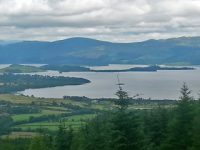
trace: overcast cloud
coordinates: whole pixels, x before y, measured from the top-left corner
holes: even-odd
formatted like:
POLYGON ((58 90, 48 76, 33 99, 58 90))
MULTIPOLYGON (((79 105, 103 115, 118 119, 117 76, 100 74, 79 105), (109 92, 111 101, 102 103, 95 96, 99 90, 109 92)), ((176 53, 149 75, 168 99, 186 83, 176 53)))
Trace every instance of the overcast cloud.
POLYGON ((154 39, 174 37, 185 36, 200 36, 200 0, 0 0, 0 40, 55 40, 79 36, 119 42, 139 41, 154 38, 154 39))

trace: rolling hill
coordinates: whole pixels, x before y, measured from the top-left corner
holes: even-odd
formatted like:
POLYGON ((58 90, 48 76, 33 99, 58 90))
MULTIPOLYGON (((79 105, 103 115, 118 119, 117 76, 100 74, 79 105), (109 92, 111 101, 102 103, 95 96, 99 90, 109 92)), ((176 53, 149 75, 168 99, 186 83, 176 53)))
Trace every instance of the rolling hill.
POLYGON ((30 41, 26 41, 15 43, 8 44, 4 45, 0 45, 0 63, 10 63, 14 64, 25 63, 31 63, 54 64, 64 64, 87 65, 104 65, 114 63, 123 64, 127 63, 142 64, 183 64, 200 65, 200 37, 184 37, 161 40, 150 40, 142 42, 126 43, 115 43, 102 41, 86 38, 77 37, 58 41, 50 42, 30 41))

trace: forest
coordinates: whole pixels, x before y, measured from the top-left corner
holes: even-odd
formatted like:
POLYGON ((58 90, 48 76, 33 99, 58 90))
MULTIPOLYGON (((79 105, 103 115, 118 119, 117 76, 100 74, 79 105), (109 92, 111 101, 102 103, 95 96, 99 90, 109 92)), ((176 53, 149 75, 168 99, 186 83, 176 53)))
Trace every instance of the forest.
MULTIPOLYGON (((121 88, 117 92, 116 94, 119 98, 113 101, 115 107, 113 109, 96 112, 96 116, 87 121, 78 128, 75 129, 71 126, 60 120, 58 129, 54 132, 46 132, 42 129, 38 131, 38 134, 30 138, 0 138, 0 150, 67 150, 139 150, 200 150, 200 100, 197 100, 192 97, 190 90, 185 83, 181 89, 180 100, 175 102, 171 105, 158 105, 158 107, 147 109, 130 109, 132 101, 129 97, 126 91, 121 88)), ((9 132, 9 127, 13 120, 7 115, 0 115, 0 126, 9 132)), ((39 111, 36 107, 31 110, 34 111, 39 111)))
POLYGON ((0 94, 5 93, 10 93, 20 91, 31 88, 40 88, 51 87, 69 85, 79 85, 87 83, 91 82, 90 81, 86 79, 81 78, 69 77, 55 77, 47 76, 35 75, 21 74, 3 73, 5 74, 0 74, 0 94))

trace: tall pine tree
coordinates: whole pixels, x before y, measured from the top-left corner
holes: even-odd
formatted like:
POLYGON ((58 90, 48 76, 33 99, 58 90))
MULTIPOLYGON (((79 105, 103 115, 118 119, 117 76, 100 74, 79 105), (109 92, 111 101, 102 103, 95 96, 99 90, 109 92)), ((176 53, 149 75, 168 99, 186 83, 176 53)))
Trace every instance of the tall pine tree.
POLYGON ((178 150, 189 150, 190 146, 191 148, 192 140, 192 134, 191 136, 192 126, 193 117, 192 104, 193 98, 190 96, 191 92, 186 84, 184 83, 183 87, 181 89, 181 93, 180 100, 177 105, 174 112, 175 114, 174 118, 171 123, 170 122, 169 129, 168 138, 163 149, 178 150))

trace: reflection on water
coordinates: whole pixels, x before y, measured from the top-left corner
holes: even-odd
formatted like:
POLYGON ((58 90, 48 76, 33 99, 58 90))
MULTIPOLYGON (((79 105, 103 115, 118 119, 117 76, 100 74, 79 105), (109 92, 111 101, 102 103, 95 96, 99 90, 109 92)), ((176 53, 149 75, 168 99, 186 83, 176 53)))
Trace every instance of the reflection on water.
MULTIPOLYGON (((144 98, 161 99, 179 99, 179 92, 181 87, 184 82, 186 82, 193 92, 193 94, 196 98, 200 90, 200 77, 199 79, 200 71, 199 67, 197 70, 177 71, 169 71, 147 72, 120 72, 120 80, 125 84, 124 89, 128 91, 129 95, 141 94, 139 95, 144 98)), ((99 73, 91 72, 82 72, 78 73, 72 72, 65 72, 61 74, 56 71, 47 71, 49 72, 37 73, 41 75, 60 76, 67 76, 80 77, 88 79, 92 82, 84 85, 74 86, 66 86, 49 88, 37 89, 30 89, 20 92, 26 95, 33 95, 37 97, 60 98, 65 95, 72 96, 85 96, 93 98, 110 97, 115 97, 115 93, 117 90, 116 82, 117 84, 117 73, 111 73, 113 72, 105 73, 97 72, 99 73)), ((124 66, 124 68, 120 64, 120 70, 131 66, 124 66)), ((94 68, 98 69, 97 67, 94 68)))

